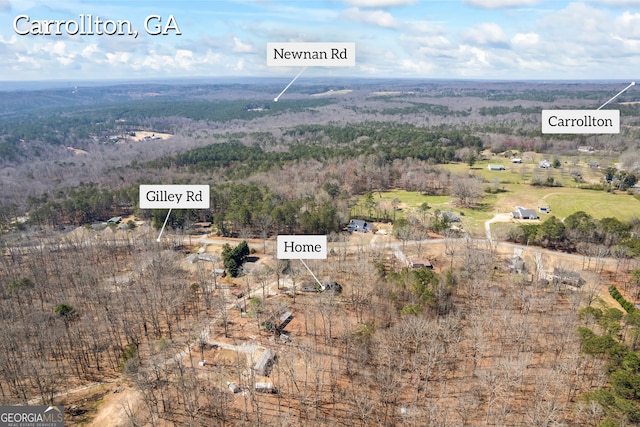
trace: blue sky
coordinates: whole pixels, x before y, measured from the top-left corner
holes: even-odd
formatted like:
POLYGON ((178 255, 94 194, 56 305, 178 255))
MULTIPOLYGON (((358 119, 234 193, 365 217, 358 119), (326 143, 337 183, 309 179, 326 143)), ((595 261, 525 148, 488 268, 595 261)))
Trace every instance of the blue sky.
POLYGON ((185 77, 252 76, 287 77, 295 75, 297 69, 266 66, 266 42, 355 42, 357 55, 356 66, 348 68, 309 68, 304 76, 333 76, 489 79, 640 80, 640 0, 545 1, 541 0, 440 0, 224 1, 199 0, 185 1, 60 0, 56 1, 0 0, 0 80, 51 80, 152 79, 185 77), (140 37, 109 35, 18 35, 14 30, 14 19, 27 14, 31 20, 80 20, 80 14, 98 16, 103 20, 129 20, 140 37), (172 14, 182 34, 150 35, 144 32, 144 19, 150 15, 160 15, 165 23, 172 14))

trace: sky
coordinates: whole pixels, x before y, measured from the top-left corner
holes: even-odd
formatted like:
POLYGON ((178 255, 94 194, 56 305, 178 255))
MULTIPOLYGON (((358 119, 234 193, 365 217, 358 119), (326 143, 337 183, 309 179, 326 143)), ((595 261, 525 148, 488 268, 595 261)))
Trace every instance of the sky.
POLYGON ((270 42, 355 42, 356 64, 352 67, 309 67, 304 76, 316 77, 413 78, 515 80, 640 80, 640 0, 587 0, 574 2, 555 0, 394 0, 260 1, 78 0, 0 0, 0 81, 59 80, 157 79, 195 77, 289 77, 298 73, 296 67, 269 67, 266 62, 266 44, 270 42), (81 14, 102 20, 127 21, 139 35, 68 35, 63 24, 61 34, 30 34, 43 21, 82 21, 81 14), (147 34, 144 23, 148 16, 159 16, 151 24, 169 25, 165 34, 147 34))

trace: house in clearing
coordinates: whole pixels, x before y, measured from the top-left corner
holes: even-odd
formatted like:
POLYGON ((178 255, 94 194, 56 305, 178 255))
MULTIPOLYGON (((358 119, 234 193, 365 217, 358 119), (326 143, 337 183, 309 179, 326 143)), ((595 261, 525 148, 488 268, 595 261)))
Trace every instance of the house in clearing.
POLYGON ((539 168, 542 169, 550 169, 551 167, 551 163, 547 160, 543 160, 539 162, 539 168))
POLYGON ((512 212, 512 217, 515 219, 523 219, 532 220, 539 219, 539 218, 535 210, 531 209, 526 209, 522 207, 518 207, 517 206, 516 211, 512 212))
POLYGON ((363 220, 359 219, 351 219, 349 224, 347 227, 347 231, 351 233, 354 232, 371 232, 372 230, 371 224, 363 220))
POLYGON ((318 292, 322 291, 320 286, 316 281, 312 280, 306 280, 301 283, 300 288, 301 292, 318 292))
POLYGON ((581 276, 579 272, 571 270, 564 269, 559 267, 554 267, 553 272, 549 279, 556 284, 563 284, 578 287, 584 286, 585 280, 581 276))
POLYGON ((441 217, 442 218, 446 220, 450 223, 459 222, 461 222, 461 219, 451 211, 445 211, 440 213, 441 217))
POLYGON ((323 291, 329 292, 333 292, 334 294, 338 294, 342 292, 342 286, 336 282, 334 281, 325 281, 323 287, 324 285, 323 291))
POLYGON ((419 268, 423 268, 431 270, 435 269, 434 268, 430 261, 428 259, 420 258, 416 258, 411 261, 410 266, 417 269, 419 268))
POLYGON ((505 168, 503 165, 499 164, 488 164, 488 169, 492 171, 498 171, 505 170, 505 168))

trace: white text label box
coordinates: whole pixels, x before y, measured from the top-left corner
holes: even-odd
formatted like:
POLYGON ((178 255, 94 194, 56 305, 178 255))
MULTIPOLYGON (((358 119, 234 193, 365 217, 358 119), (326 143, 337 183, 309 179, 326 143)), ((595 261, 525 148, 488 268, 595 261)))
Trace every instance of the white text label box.
POLYGON ((140 209, 208 209, 210 205, 210 189, 209 185, 140 185, 140 209))
POLYGON ((349 42, 326 42, 316 43, 294 42, 273 42, 267 44, 267 66, 305 66, 344 67, 355 66, 355 43, 349 42))
POLYGON ((327 259, 327 239, 326 235, 279 235, 277 238, 277 259, 327 259))
POLYGON ((542 110, 542 134, 618 134, 620 131, 620 114, 619 110, 542 110))

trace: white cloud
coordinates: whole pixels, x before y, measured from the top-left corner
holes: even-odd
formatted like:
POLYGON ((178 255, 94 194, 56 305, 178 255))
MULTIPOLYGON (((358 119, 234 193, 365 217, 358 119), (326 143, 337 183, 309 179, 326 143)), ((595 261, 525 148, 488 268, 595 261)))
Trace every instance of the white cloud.
POLYGON ((363 11, 355 7, 344 10, 343 15, 349 20, 369 24, 386 28, 395 28, 397 25, 396 21, 390 13, 380 10, 363 11))
POLYGON ((506 35, 500 26, 494 23, 482 23, 462 32, 462 39, 471 44, 484 45, 503 48, 508 46, 509 41, 506 35))
POLYGON ((442 54, 449 54, 452 49, 458 49, 445 35, 412 36, 402 35, 400 40, 406 44, 406 48, 408 52, 417 52, 428 55, 439 56, 442 54))
POLYGON ((0 35, 0 43, 10 45, 15 44, 17 41, 18 40, 16 35, 14 33, 8 40, 3 37, 5 36, 0 35))
POLYGON ((617 18, 615 24, 612 29, 615 33, 628 38, 640 39, 640 13, 633 14, 629 12, 625 12, 617 18))
POLYGON ((629 53, 640 54, 640 40, 632 39, 626 39, 619 36, 612 36, 613 40, 620 42, 625 52, 629 53))
MULTIPOLYGON (((16 56, 19 64, 26 64, 28 68, 34 67, 32 68, 38 69, 42 67, 42 65, 39 60, 38 62, 33 56, 29 55, 26 55, 18 54, 16 56)), ((14 69, 21 69, 18 67, 14 67, 14 69)))
POLYGON ((220 56, 209 52, 204 55, 199 54, 195 56, 193 50, 183 49, 177 49, 175 52, 162 54, 152 49, 145 57, 139 59, 135 59, 129 64, 133 70, 141 71, 148 70, 159 71, 163 73, 169 73, 177 71, 190 71, 206 65, 212 65, 218 62, 220 56))
POLYGON ((419 74, 417 75, 428 73, 433 71, 435 67, 433 63, 425 61, 416 61, 412 59, 404 59, 400 64, 402 71, 409 72, 415 74, 419 74))
POLYGON ((346 3, 355 6, 359 7, 372 8, 382 8, 398 6, 410 5, 416 3, 417 0, 345 0, 346 3))
POLYGON ((441 23, 434 21, 429 21, 415 20, 413 21, 403 22, 403 29, 408 33, 412 34, 416 34, 436 36, 447 34, 447 29, 443 27, 441 23))
POLYGON ((118 66, 122 65, 126 65, 130 63, 132 56, 129 52, 106 52, 107 63, 118 66))
POLYGON ((527 48, 535 46, 539 44, 540 40, 540 36, 536 33, 517 33, 512 37, 511 41, 511 45, 516 48, 527 48))
POLYGON ((461 52, 468 54, 469 58, 466 64, 475 67, 483 66, 485 67, 491 65, 488 58, 488 53, 484 50, 476 47, 468 46, 461 46, 461 52))
POLYGON ((56 55, 65 55, 66 45, 63 41, 59 41, 52 44, 47 44, 47 50, 52 53, 56 55))
POLYGON ((490 9, 503 8, 509 8, 527 6, 535 5, 540 0, 464 0, 464 3, 474 6, 484 8, 490 9))
POLYGON ((588 0, 588 3, 596 4, 600 4, 612 6, 619 6, 623 7, 630 6, 640 6, 640 0, 588 0))
POLYGON ((97 45, 97 44, 92 43, 84 47, 82 50, 81 56, 88 58, 92 56, 94 54, 99 52, 100 50, 97 45))
POLYGON ((374 75, 379 74, 379 69, 376 67, 368 65, 359 65, 358 67, 358 71, 363 74, 365 74, 374 75))
POLYGON ((189 50, 180 49, 176 51, 175 60, 176 64, 184 68, 190 68, 194 62, 193 57, 193 52, 189 50))
POLYGON ((64 66, 70 65, 71 64, 75 62, 73 58, 74 57, 64 56, 59 56, 59 57, 55 59, 64 66))
POLYGON ((232 51, 238 53, 250 53, 254 52, 254 48, 251 44, 245 43, 242 42, 239 38, 235 37, 233 37, 234 47, 233 45, 232 51))
MULTIPOLYGON (((539 32, 543 33, 549 42, 557 46, 564 46, 566 49, 566 44, 574 44, 583 46, 588 45, 590 50, 595 53, 602 48, 608 49, 607 40, 610 40, 609 35, 613 27, 614 22, 610 13, 606 11, 591 7, 583 3, 571 3, 565 8, 547 16, 539 22, 540 27, 539 32)), ((564 53, 574 54, 574 52, 568 50, 564 53)))

